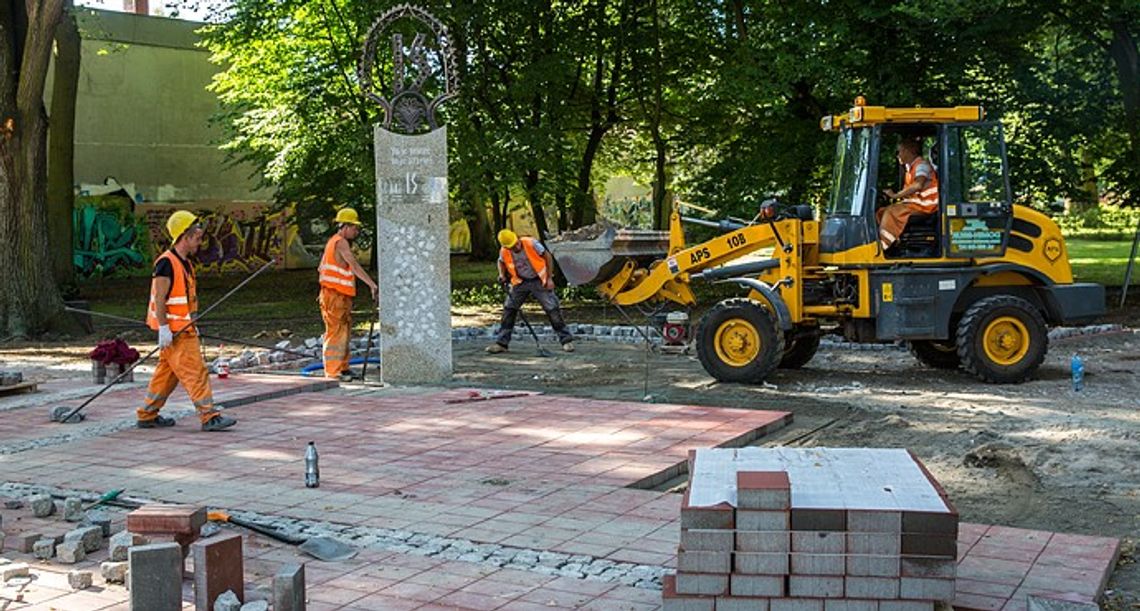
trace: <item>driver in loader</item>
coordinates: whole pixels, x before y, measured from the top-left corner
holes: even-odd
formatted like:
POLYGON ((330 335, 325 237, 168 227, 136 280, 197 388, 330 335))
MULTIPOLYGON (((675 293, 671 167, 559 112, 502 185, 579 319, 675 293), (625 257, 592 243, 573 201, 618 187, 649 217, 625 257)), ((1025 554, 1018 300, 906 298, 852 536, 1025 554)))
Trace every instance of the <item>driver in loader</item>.
POLYGON ((898 161, 905 169, 904 187, 898 193, 891 189, 885 189, 883 193, 891 200, 898 202, 879 209, 875 214, 879 224, 880 241, 884 252, 896 243, 904 230, 910 217, 915 214, 928 215, 936 213, 938 208, 938 190, 939 184, 936 170, 933 165, 921 156, 921 140, 911 137, 903 136, 898 145, 898 161))
POLYGON ((563 351, 574 352, 573 338, 563 318, 557 296, 554 291, 552 254, 538 241, 528 237, 520 237, 511 230, 505 229, 497 234, 501 247, 498 263, 498 282, 505 287, 509 278, 510 288, 505 302, 499 332, 494 343, 486 348, 486 352, 494 354, 507 351, 519 309, 532 294, 546 313, 554 330, 558 335, 563 351))

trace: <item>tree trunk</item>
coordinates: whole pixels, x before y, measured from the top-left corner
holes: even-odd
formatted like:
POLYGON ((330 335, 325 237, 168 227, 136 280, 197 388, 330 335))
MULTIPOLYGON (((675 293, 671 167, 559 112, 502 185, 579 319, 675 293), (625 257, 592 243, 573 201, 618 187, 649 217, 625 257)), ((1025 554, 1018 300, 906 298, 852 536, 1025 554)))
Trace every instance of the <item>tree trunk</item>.
POLYGON ((486 205, 475 189, 465 188, 464 193, 466 201, 466 209, 465 213, 471 238, 471 260, 491 260, 497 249, 493 242, 494 238, 488 222, 486 205))
POLYGON ((74 136, 77 93, 80 65, 80 39, 75 17, 69 6, 55 32, 56 50, 50 120, 47 193, 49 244, 51 250, 53 275, 58 285, 66 285, 74 281, 73 242, 74 179, 74 136))
POLYGON ((539 181, 539 173, 537 169, 532 169, 527 171, 524 178, 524 186, 526 191, 538 234, 537 238, 541 241, 545 242, 549 233, 545 215, 541 205, 541 197, 536 188, 539 181))
POLYGON ((1135 39, 1128 28, 1129 24, 1123 21, 1115 21, 1111 26, 1113 36, 1109 48, 1109 52, 1115 64, 1122 93, 1125 118, 1124 125, 1129 137, 1131 162, 1129 174, 1131 197, 1131 203, 1135 204, 1140 196, 1140 53, 1135 39))
POLYGON ((42 2, 11 2, 0 8, 0 129, 0 246, 0 267, 4 272, 0 277, 0 336, 25 337, 39 334, 51 328, 69 331, 77 328, 62 310, 63 303, 51 273, 46 206, 46 179, 47 121, 43 104, 44 85, 54 33, 62 11, 62 0, 46 0, 42 2))
POLYGON ((607 122, 591 128, 583 154, 577 182, 576 199, 572 208, 572 222, 573 228, 581 227, 593 223, 596 216, 596 203, 593 197, 593 191, 591 183, 592 167, 599 151, 603 139, 611 124, 607 122))

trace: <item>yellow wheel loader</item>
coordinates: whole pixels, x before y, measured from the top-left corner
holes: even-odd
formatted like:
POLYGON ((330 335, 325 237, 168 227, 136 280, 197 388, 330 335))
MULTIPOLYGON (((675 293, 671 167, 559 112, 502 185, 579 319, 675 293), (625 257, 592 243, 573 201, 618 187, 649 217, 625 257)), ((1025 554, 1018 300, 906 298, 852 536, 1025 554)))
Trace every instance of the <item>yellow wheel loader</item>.
POLYGON ((760 382, 778 367, 797 368, 809 362, 818 348, 821 331, 837 333, 854 342, 904 342, 919 361, 934 368, 962 369, 989 383, 1019 383, 1032 377, 1047 353, 1048 326, 1087 323, 1105 312, 1105 294, 1101 285, 1074 282, 1064 240, 1056 224, 1045 214, 1012 202, 1004 138, 1000 123, 985 121, 982 107, 896 108, 868 106, 860 96, 847 114, 823 117, 820 127, 838 135, 829 203, 818 221, 809 206, 781 206, 767 200, 753 220, 708 221, 671 214, 667 253, 654 258, 646 254, 652 249, 619 248, 612 229, 590 241, 549 244, 571 284, 595 284, 602 295, 619 306, 668 301, 684 306, 696 305, 691 286, 694 281, 731 282, 748 291, 745 296, 719 302, 700 319, 695 336, 697 354, 706 371, 720 382, 760 382), (933 215, 912 214, 897 242, 884 251, 875 209, 884 205, 883 191, 902 189, 903 174, 894 152, 900 138, 916 140, 938 176, 938 206, 933 215), (682 221, 718 227, 723 233, 703 243, 686 245, 682 221))

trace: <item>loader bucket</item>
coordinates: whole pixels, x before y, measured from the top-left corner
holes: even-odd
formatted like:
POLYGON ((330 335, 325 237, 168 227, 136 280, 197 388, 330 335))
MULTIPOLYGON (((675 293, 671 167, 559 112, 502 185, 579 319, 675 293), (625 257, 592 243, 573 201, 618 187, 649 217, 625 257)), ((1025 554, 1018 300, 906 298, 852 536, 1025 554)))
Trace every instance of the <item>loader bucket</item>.
POLYGON ((555 238, 546 243, 569 284, 574 286, 598 284, 608 279, 620 269, 628 259, 634 259, 643 264, 665 257, 668 252, 668 232, 636 229, 620 229, 610 226, 593 238, 580 240, 555 238))

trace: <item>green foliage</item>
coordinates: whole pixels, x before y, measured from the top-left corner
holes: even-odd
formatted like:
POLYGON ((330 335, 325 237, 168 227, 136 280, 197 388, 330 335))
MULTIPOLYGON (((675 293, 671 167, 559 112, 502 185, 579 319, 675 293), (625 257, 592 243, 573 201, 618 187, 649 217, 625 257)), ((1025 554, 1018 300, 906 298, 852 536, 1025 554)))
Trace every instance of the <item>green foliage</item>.
POLYGON ((1103 205, 1080 212, 1058 215, 1053 218, 1065 235, 1092 239, 1123 240, 1131 239, 1140 224, 1140 208, 1124 208, 1108 205, 1103 205))
MULTIPOLYGON (((1066 239, 1066 246, 1075 278, 1081 282, 1093 282, 1109 286, 1122 286, 1132 242, 1131 240, 1106 241, 1102 240, 1066 239)), ((1132 276, 1130 286, 1140 284, 1140 260, 1138 260, 1132 276)))

